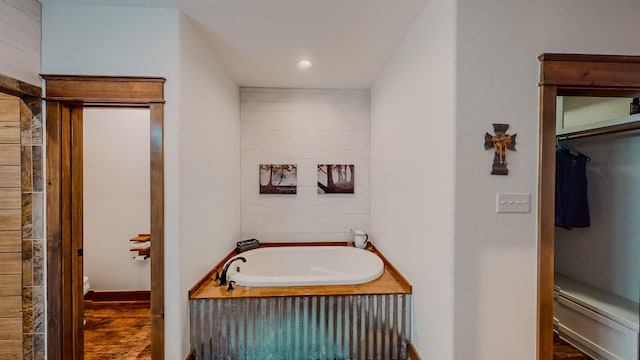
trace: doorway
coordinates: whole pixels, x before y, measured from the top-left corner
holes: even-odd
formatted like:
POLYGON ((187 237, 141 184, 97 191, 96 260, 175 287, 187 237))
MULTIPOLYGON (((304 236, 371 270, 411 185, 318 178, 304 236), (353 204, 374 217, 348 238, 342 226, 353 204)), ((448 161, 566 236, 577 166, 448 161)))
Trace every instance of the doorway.
POLYGON ((83 226, 84 324, 84 359, 122 358, 150 359, 151 328, 150 305, 150 259, 148 255, 151 241, 129 241, 150 234, 149 151, 149 110, 145 108, 103 108, 83 107, 83 226))
POLYGON ((48 359, 83 359, 83 304, 84 300, 83 281, 83 149, 83 108, 87 106, 117 108, 145 108, 149 110, 150 170, 149 194, 151 247, 150 252, 151 284, 151 357, 155 360, 164 359, 164 218, 163 123, 163 87, 165 79, 160 78, 41 75, 45 80, 46 99, 47 179, 47 283, 48 359))
POLYGON ((556 105, 558 96, 626 97, 633 98, 640 96, 640 57, 635 56, 561 54, 543 54, 539 56, 540 63, 540 98, 538 200, 539 207, 538 220, 538 274, 537 329, 537 360, 551 360, 553 355, 553 311, 555 216, 555 187, 556 105))

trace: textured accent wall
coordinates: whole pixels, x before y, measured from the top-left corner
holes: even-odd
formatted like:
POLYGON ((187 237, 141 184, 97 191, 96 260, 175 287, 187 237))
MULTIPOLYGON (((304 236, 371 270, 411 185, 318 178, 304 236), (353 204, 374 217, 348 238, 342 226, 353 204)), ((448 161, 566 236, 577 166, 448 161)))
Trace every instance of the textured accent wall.
POLYGON ((19 359, 22 355, 22 303, 21 299, 22 251, 20 234, 21 220, 20 159, 20 108, 21 100, 16 97, 0 94, 0 359, 19 359))
POLYGON ((41 4, 36 0, 0 0, 0 55, 0 67, 2 74, 35 85, 40 85, 41 80, 39 79, 41 54, 41 4))
POLYGON ((43 273, 44 269, 43 254, 44 237, 42 155, 42 124, 40 114, 41 103, 39 99, 26 102, 18 98, 0 94, 0 359, 44 359, 44 292, 43 273))
POLYGON ((370 203, 370 151, 369 146, 370 98, 368 90, 279 89, 267 88, 241 88, 240 93, 241 135, 241 229, 243 238, 255 237, 263 241, 278 242, 345 241, 350 228, 369 229, 370 203), (259 164, 297 164, 297 195, 259 195, 259 164), (317 168, 317 164, 355 164, 355 194, 317 194, 317 168))
POLYGON ((190 299, 191 333, 191 349, 199 359, 237 359, 241 360, 288 359, 352 359, 356 360, 373 359, 382 360, 407 359, 407 346, 411 338, 411 315, 412 298, 410 294, 369 294, 365 295, 309 296, 283 296, 250 298, 190 299))
MULTIPOLYGON (((7 340, 0 340, 0 359, 44 359, 44 320, 43 248, 44 238, 42 156, 41 107, 40 99, 24 102, 17 98, 12 98, 16 105, 10 113, 0 112, 0 141, 3 154, 0 170, 0 216, 0 280, 0 337, 7 340)), ((0 0, 0 67, 2 75, 34 85, 40 85, 41 59, 41 3, 36 0, 0 0)), ((3 96, 2 101, 8 100, 3 96)))
POLYGON ((44 203, 43 140, 41 106, 41 99, 34 99, 27 103, 21 102, 21 118, 20 125, 21 131, 22 177, 22 295, 23 317, 23 360, 39 360, 45 358, 45 303, 44 270, 46 263, 44 259, 44 203))

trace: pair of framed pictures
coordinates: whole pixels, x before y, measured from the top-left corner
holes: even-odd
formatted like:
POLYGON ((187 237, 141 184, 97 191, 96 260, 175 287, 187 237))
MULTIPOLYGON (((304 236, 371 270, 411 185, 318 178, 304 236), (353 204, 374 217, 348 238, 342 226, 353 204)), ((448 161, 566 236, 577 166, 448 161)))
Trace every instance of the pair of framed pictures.
MULTIPOLYGON (((260 164, 260 194, 297 194, 297 164, 260 164)), ((333 193, 354 194, 354 164, 319 164, 317 167, 317 189, 318 194, 329 194, 333 193)))

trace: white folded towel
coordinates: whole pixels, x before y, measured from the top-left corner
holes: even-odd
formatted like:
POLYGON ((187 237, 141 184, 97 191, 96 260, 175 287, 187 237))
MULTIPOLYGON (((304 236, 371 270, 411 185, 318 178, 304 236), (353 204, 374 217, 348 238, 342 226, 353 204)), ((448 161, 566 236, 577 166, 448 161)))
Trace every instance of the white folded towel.
POLYGON ((142 249, 147 248, 151 246, 151 241, 138 242, 136 241, 131 241, 130 244, 130 248, 133 249, 142 249))

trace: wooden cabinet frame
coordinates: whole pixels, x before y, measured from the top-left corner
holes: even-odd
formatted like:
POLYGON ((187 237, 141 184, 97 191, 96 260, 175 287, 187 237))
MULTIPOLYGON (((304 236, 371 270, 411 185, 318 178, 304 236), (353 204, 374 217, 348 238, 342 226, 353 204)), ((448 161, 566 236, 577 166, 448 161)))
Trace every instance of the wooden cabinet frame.
POLYGON ((152 360, 164 360, 164 172, 163 157, 164 89, 165 78, 53 75, 41 75, 45 79, 46 103, 46 143, 47 257, 47 337, 48 359, 53 360, 83 359, 83 330, 82 224, 82 109, 86 106, 116 107, 141 107, 150 109, 150 153, 151 235, 153 243, 151 250, 151 344, 152 360))
POLYGON ((540 64, 539 101, 540 101, 539 126, 538 215, 538 247, 537 360, 551 360, 553 355, 553 312, 555 205, 555 170, 556 96, 640 97, 640 56, 592 55, 570 54, 543 54, 539 56, 540 64))

